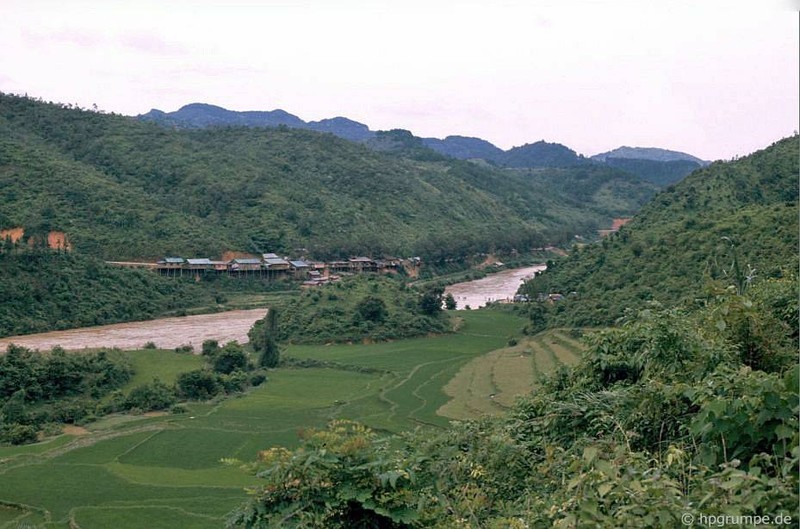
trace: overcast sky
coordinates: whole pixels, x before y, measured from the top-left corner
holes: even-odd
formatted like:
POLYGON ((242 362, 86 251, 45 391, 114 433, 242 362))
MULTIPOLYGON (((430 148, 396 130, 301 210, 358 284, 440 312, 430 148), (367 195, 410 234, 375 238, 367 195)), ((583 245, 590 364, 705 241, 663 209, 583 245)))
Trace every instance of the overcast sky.
POLYGON ((420 136, 463 135, 481 137, 504 149, 541 140, 562 143, 587 156, 623 145, 660 147, 688 152, 706 159, 726 159, 760 149, 798 129, 799 0, 764 0, 760 2, 587 0, 535 1, 299 0, 234 2, 197 0, 78 1, 0 0, 0 90, 129 115, 148 112, 152 107, 171 112, 190 102, 205 102, 236 110, 286 110, 308 121, 343 115, 378 129, 405 128, 420 136))

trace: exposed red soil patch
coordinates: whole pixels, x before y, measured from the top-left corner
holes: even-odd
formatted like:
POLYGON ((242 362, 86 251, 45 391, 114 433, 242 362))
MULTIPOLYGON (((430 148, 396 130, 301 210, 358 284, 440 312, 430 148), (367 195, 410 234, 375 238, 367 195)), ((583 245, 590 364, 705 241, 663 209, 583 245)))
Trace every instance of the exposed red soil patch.
POLYGON ((4 240, 10 237, 12 243, 18 242, 24 235, 24 228, 17 227, 13 228, 0 230, 0 239, 4 240))
POLYGON ((495 255, 491 254, 486 256, 483 262, 479 264, 476 268, 481 269, 491 266, 497 265, 498 263, 502 264, 495 255))
POLYGON ((70 242, 69 242, 65 233, 60 231, 50 231, 47 236, 47 242, 48 248, 52 249, 71 250, 72 248, 70 242))
POLYGON ((612 230, 618 230, 618 229, 632 220, 632 218, 614 218, 612 221, 612 230))
MULTIPOLYGON (((47 247, 51 249, 64 250, 71 250, 72 247, 65 233, 60 231, 52 231, 47 234, 47 247)), ((0 230, 0 242, 9 238, 13 244, 24 240, 25 232, 24 228, 20 227, 0 230)), ((27 243, 32 246, 37 242, 33 237, 29 237, 27 243)))

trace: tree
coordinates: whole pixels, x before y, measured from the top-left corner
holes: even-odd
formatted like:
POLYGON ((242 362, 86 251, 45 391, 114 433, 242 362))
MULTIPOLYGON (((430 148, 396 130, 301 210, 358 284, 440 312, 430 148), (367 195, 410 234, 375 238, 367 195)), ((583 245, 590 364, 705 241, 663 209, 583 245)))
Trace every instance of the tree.
POLYGON ((24 389, 20 389, 13 394, 0 409, 0 419, 6 423, 26 423, 28 416, 25 404, 26 393, 24 389))
POLYGON ((219 341, 212 339, 208 339, 202 342, 202 354, 205 356, 213 356, 219 349, 219 341))
POLYGON ((421 312, 426 315, 433 316, 441 312, 442 308, 442 297, 444 293, 444 287, 438 286, 434 286, 426 289, 422 294, 419 300, 419 307, 421 312))
POLYGON ((374 296, 367 296, 360 301, 356 306, 356 319, 362 321, 367 321, 379 323, 384 321, 388 314, 387 308, 385 302, 381 298, 374 296))
POLYGON ((259 367, 268 368, 278 367, 280 359, 280 353, 276 338, 277 332, 277 319, 278 315, 277 311, 274 307, 270 307, 265 318, 255 323, 248 333, 252 347, 259 356, 258 363, 259 367))
POLYGON ((455 299, 452 294, 453 293, 447 293, 445 297, 444 298, 445 308, 448 310, 455 310, 457 307, 457 303, 455 299))
POLYGON ((233 341, 226 344, 225 346, 213 353, 212 360, 212 366, 214 371, 220 373, 229 374, 236 370, 246 370, 248 360, 247 356, 239 342, 233 341))
POLYGON ((525 333, 531 335, 536 334, 544 330, 547 326, 547 312, 545 306, 540 302, 529 304, 528 310, 529 322, 525 329, 525 333))
POLYGON ((221 390, 220 384, 217 375, 205 369, 202 369, 181 373, 176 380, 176 385, 181 396, 193 400, 207 400, 217 395, 221 390))

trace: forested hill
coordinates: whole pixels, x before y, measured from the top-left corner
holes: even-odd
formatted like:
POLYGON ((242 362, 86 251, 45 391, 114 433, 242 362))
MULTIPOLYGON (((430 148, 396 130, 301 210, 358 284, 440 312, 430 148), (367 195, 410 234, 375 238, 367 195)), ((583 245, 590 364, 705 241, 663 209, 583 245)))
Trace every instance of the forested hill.
POLYGON ((219 128, 196 130, 172 130, 128 117, 84 111, 0 93, 0 229, 24 227, 27 232, 65 231, 75 251, 108 259, 140 259, 171 255, 218 256, 227 250, 292 252, 305 247, 311 256, 321 258, 359 254, 413 254, 437 258, 555 243, 609 224, 611 217, 634 213, 656 188, 622 172, 600 167, 559 171, 559 186, 549 186, 552 176, 545 172, 531 176, 447 158, 384 153, 327 134, 287 128, 219 128), (583 182, 578 195, 570 182, 583 182))
POLYGON ((587 158, 566 146, 541 140, 504 151, 484 139, 454 135, 443 138, 420 138, 405 130, 373 131, 365 124, 343 117, 306 122, 297 116, 280 109, 268 111, 233 111, 218 106, 193 102, 171 113, 155 109, 136 117, 140 120, 157 123, 170 128, 187 129, 236 126, 262 128, 285 127, 326 132, 351 141, 364 143, 375 150, 384 151, 396 148, 398 141, 408 147, 410 143, 417 143, 416 148, 426 148, 441 155, 463 160, 483 160, 499 167, 525 168, 558 167, 571 167, 592 164, 606 165, 617 168, 662 187, 678 181, 694 170, 709 163, 689 154, 657 148, 622 147, 587 158))
POLYGON ((525 289, 535 298, 540 294, 559 293, 567 296, 554 310, 553 317, 560 322, 584 325, 601 325, 610 323, 623 314, 626 307, 639 307, 649 300, 657 300, 668 305, 701 297, 705 288, 724 275, 727 281, 745 281, 748 274, 764 279, 797 270, 798 234, 798 156, 800 140, 796 134, 747 157, 731 162, 717 162, 693 173, 684 180, 660 193, 617 233, 597 244, 590 245, 572 253, 568 258, 552 264, 549 270, 526 285, 525 289))

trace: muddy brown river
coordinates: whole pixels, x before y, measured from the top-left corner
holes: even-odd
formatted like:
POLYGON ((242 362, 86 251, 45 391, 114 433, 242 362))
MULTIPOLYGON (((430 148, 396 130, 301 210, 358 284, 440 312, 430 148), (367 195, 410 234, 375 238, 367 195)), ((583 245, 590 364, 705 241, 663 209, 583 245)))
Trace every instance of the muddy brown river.
POLYGON ((473 309, 485 306, 488 302, 507 301, 512 300, 522 282, 533 277, 536 272, 544 270, 546 265, 537 265, 529 267, 508 270, 491 274, 484 278, 472 281, 454 284, 446 287, 445 292, 452 294, 456 301, 458 310, 464 310, 468 306, 473 309))
POLYGON ((10 343, 33 349, 49 350, 57 345, 69 350, 106 347, 118 347, 122 349, 138 349, 143 347, 146 342, 154 342, 158 348, 173 348, 184 345, 192 345, 199 353, 203 340, 214 339, 222 343, 234 340, 244 343, 248 341, 247 333, 255 321, 264 317, 267 309, 251 309, 192 316, 167 318, 147 321, 116 324, 4 338, 0 339, 0 352, 5 352, 10 343))
MULTIPOLYGON (((264 317, 266 313, 265 309, 239 310, 210 314, 125 323, 4 338, 0 339, 0 353, 4 353, 10 343, 33 349, 49 350, 58 345, 68 350, 78 350, 86 348, 115 347, 123 349, 140 349, 148 342, 153 342, 157 347, 169 349, 184 345, 192 345, 198 353, 204 340, 214 339, 222 343, 234 340, 244 343, 248 341, 247 333, 255 321, 264 317)), ((524 279, 532 278, 536 272, 545 269, 544 264, 494 273, 482 279, 450 285, 446 289, 446 293, 452 293, 457 303, 457 309, 462 310, 469 306, 472 310, 483 306, 488 302, 511 300, 524 279)))

